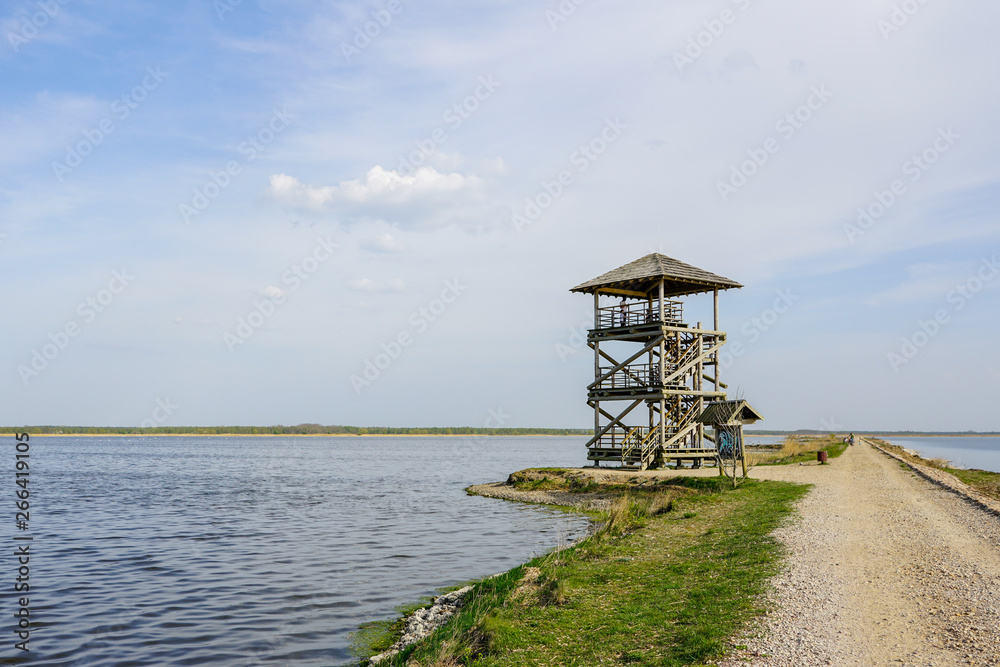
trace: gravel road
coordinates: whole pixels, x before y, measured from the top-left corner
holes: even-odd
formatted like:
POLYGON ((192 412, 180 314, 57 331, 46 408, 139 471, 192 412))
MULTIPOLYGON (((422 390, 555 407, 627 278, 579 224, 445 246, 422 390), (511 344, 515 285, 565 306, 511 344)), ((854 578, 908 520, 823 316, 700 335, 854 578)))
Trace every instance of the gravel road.
POLYGON ((1000 519, 917 475, 863 441, 826 466, 810 465, 760 467, 753 470, 752 477, 810 483, 816 486, 798 506, 799 515, 775 534, 790 548, 786 570, 775 579, 770 601, 774 608, 740 643, 747 646, 719 665, 734 667, 738 665, 801 667, 817 665, 852 666, 903 666, 1000 665, 1000 519))

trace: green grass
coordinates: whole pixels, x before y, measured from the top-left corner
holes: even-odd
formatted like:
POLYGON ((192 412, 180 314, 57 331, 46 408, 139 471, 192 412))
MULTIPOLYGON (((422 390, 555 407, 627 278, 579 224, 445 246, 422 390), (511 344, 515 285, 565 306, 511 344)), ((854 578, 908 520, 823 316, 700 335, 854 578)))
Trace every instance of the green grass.
POLYGON ((956 477, 964 483, 986 495, 996 499, 1000 499, 1000 473, 997 473, 975 469, 958 469, 947 467, 943 469, 956 477))
POLYGON ((828 436, 819 438, 812 438, 800 443, 798 449, 802 450, 790 455, 760 463, 759 465, 783 465, 817 461, 817 451, 824 450, 828 452, 828 459, 835 459, 845 452, 848 446, 839 436, 828 436))
POLYGON ((374 655, 385 651, 392 647, 405 630, 408 616, 420 609, 430 606, 431 599, 423 599, 417 602, 399 606, 395 610, 401 615, 393 620, 381 620, 364 623, 351 635, 352 651, 357 655, 374 655))
POLYGON ((713 478, 683 478, 668 488, 643 496, 623 495, 612 506, 602 531, 575 547, 535 559, 500 576, 477 584, 465 609, 432 636, 383 665, 475 665, 483 667, 534 665, 701 665, 724 652, 728 639, 761 611, 758 600, 769 577, 778 571, 782 548, 770 535, 808 486, 750 480, 733 490, 725 479, 713 478))

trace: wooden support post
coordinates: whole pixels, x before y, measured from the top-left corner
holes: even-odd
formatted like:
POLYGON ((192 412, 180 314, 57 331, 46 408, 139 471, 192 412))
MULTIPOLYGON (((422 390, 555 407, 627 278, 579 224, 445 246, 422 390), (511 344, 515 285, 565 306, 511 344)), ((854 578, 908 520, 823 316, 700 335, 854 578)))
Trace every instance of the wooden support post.
MULTIPOLYGON (((720 331, 719 312, 719 289, 713 289, 714 303, 714 319, 713 330, 717 332, 720 331)), ((714 368, 715 372, 714 391, 718 392, 721 381, 720 372, 720 361, 719 352, 717 351, 713 354, 715 363, 714 368)))
POLYGON ((658 297, 659 319, 662 324, 665 320, 664 285, 664 280, 660 279, 658 286, 658 297))
MULTIPOLYGON (((694 380, 694 388, 699 392, 703 390, 704 365, 702 357, 699 354, 699 360, 696 373, 694 380)), ((697 428, 696 445, 697 448, 704 448, 704 424, 699 423, 697 428)), ((699 396, 697 400, 697 411, 699 415, 704 411, 705 403, 704 396, 699 396)), ((697 343, 699 350, 703 350, 703 335, 699 333, 697 336, 697 343)), ((698 331, 702 330, 702 322, 697 322, 698 331)))
POLYGON ((747 471, 746 449, 744 444, 743 437, 742 426, 738 426, 739 439, 739 443, 741 452, 741 456, 742 468, 743 477, 746 478, 748 470, 747 471))
MULTIPOLYGON (((652 371, 655 362, 656 348, 650 348, 648 355, 648 365, 647 380, 651 385, 654 379, 652 371)), ((650 402, 648 405, 648 425, 651 433, 655 425, 655 415, 656 409, 654 403, 650 402)), ((651 293, 647 295, 647 306, 646 313, 643 318, 643 321, 648 323, 653 316, 653 297, 651 293)), ((662 371, 659 376, 662 380, 662 371)), ((662 369, 662 360, 660 364, 662 369)))
POLYGON ((714 325, 713 329, 716 331, 719 331, 719 289, 713 290, 714 302, 714 325))
MULTIPOLYGON (((666 348, 663 327, 665 321, 664 298, 664 280, 660 279, 658 286, 658 297, 659 319, 661 323, 659 353, 660 386, 663 387, 666 371, 666 348)), ((665 400, 661 397, 660 404, 659 427, 659 447, 661 454, 665 445, 666 436, 664 427, 665 423, 665 400)))
MULTIPOLYGON (((600 302, 599 291, 594 291, 594 330, 600 329, 600 302)), ((595 399, 594 404, 595 411, 594 416, 594 432, 596 437, 600 430, 600 418, 601 414, 600 407, 600 401, 595 399)), ((600 345, 599 340, 595 339, 594 343, 595 357, 595 379, 600 376, 600 361, 601 355, 599 347, 600 345)), ((600 461, 595 459, 594 467, 600 467, 600 461)))
POLYGON ((721 441, 721 433, 719 427, 713 425, 713 433, 715 441, 716 447, 717 457, 719 472, 719 476, 724 476, 724 466, 720 451, 719 450, 719 444, 721 441))

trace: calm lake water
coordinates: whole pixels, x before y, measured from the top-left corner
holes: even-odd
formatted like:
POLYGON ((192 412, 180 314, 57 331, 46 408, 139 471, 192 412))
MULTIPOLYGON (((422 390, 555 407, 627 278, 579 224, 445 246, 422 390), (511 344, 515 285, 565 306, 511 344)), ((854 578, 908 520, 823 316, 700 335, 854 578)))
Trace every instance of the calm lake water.
MULTIPOLYGON (((31 542, 31 665, 338 665, 352 662, 349 634, 362 622, 395 617, 395 607, 433 594, 442 587, 503 571, 586 531, 587 519, 555 510, 464 495, 466 485, 505 479, 510 472, 530 466, 585 465, 585 438, 179 438, 37 438, 30 441, 31 542)), ((15 599, 4 584, 1 659, 23 654, 13 648, 15 599)), ((3 476, 3 493, 13 506, 14 439, 5 445, 9 469, 3 476)), ((17 568, 10 545, 0 576, 11 583, 17 568)))
POLYGON ((757 435, 744 435, 744 440, 748 446, 779 445, 785 441, 785 436, 757 435))
POLYGON ((887 438, 890 443, 917 451, 925 458, 941 458, 949 461, 959 468, 973 468, 996 472, 1000 472, 1000 437, 967 436, 969 437, 911 437, 901 438, 897 437, 887 438))

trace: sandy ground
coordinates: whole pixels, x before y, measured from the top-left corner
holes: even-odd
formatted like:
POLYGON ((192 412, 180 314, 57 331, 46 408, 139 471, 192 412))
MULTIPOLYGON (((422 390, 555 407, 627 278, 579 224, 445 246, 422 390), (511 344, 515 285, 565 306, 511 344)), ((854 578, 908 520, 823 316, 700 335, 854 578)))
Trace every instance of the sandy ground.
POLYGON ((811 483, 815 488, 799 503, 798 516, 776 534, 790 551, 785 571, 774 580, 770 602, 774 609, 741 642, 748 646, 722 665, 792 666, 833 665, 838 667, 896 665, 915 666, 1000 665, 1000 517, 919 476, 863 441, 826 466, 773 466, 753 469, 753 477, 811 483))

